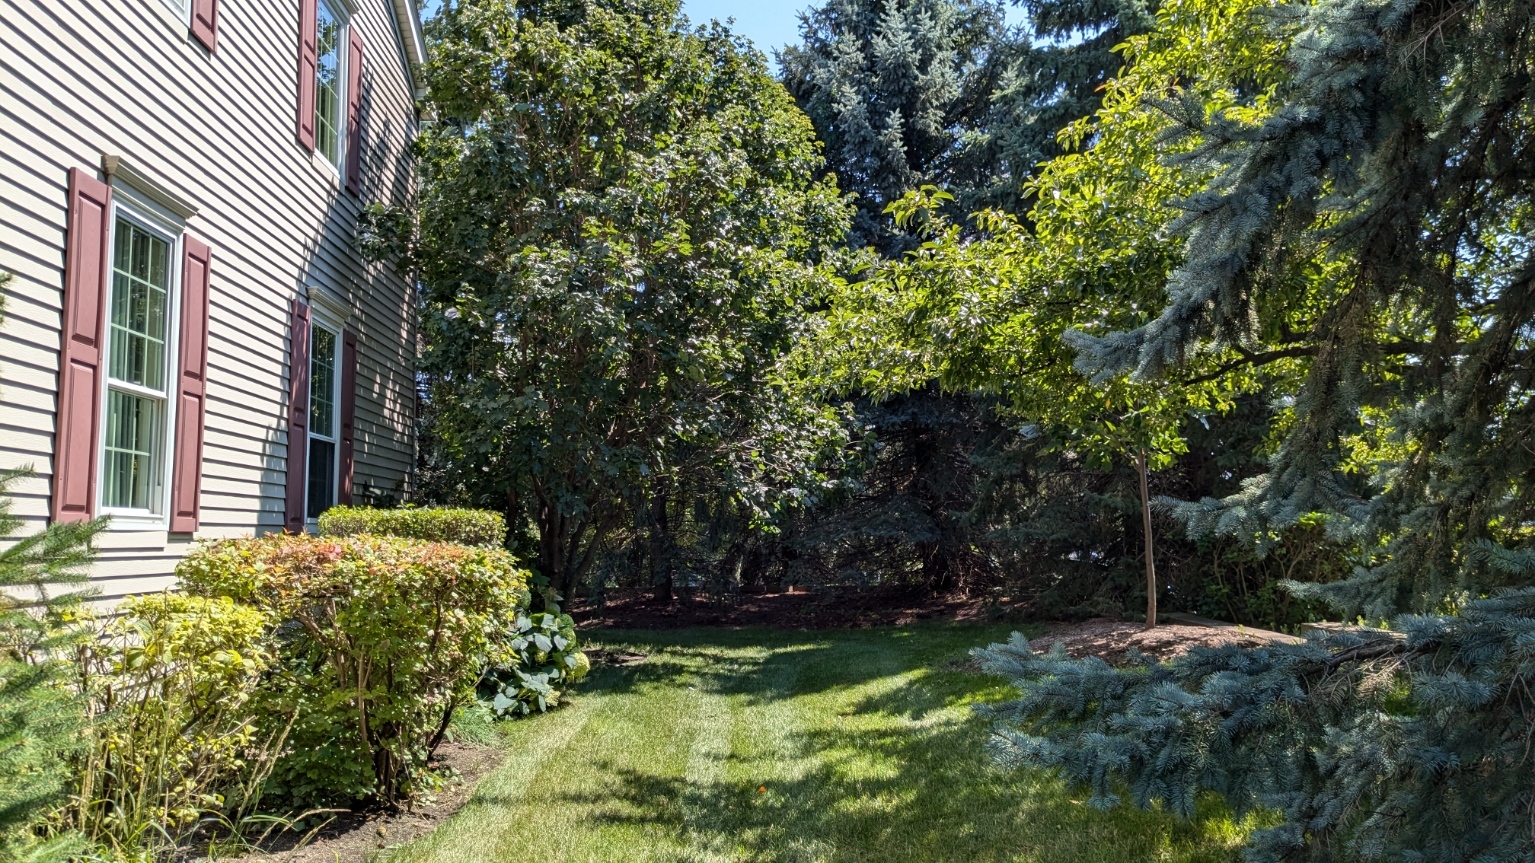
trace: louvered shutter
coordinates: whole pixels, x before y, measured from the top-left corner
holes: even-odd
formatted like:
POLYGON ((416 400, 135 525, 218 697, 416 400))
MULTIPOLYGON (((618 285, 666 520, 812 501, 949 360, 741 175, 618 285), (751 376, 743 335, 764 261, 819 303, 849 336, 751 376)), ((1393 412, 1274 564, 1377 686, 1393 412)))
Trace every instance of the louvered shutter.
POLYGON ((362 144, 360 116, 361 111, 364 53, 362 37, 357 26, 348 27, 349 46, 347 97, 347 145, 345 169, 346 189, 354 195, 360 194, 360 175, 362 144))
POLYGON ((296 112, 297 139, 301 146, 313 153, 315 146, 315 109, 317 66, 317 0, 299 0, 299 44, 298 83, 296 112))
POLYGON ((290 333, 291 344, 287 460, 285 529, 293 533, 303 532, 306 525, 308 428, 310 404, 310 307, 295 299, 293 306, 290 333))
POLYGON ((177 385, 176 430, 174 445, 170 531, 192 532, 198 529, 206 405, 206 384, 211 258, 211 247, 191 236, 184 236, 183 251, 180 343, 177 385))
POLYGON ((218 0, 193 0, 191 19, 191 34, 211 52, 216 52, 217 30, 218 0))
POLYGON ((350 331, 343 331, 341 371, 339 462, 340 479, 337 499, 339 504, 350 505, 353 501, 355 400, 357 361, 357 335, 350 331))
POLYGON ((108 244, 111 235, 112 189, 78 168, 70 169, 58 393, 52 491, 52 517, 57 523, 90 519, 95 509, 97 470, 96 448, 100 425, 102 364, 110 259, 108 244))

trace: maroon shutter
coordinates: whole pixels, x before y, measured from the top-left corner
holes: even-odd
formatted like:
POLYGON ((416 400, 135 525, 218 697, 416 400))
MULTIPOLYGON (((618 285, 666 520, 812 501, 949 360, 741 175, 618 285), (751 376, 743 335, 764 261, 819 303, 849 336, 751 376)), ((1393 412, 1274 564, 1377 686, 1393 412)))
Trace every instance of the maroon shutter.
POLYGON ((297 107, 297 139, 301 146, 313 153, 315 146, 315 109, 317 66, 317 0, 299 0, 299 49, 297 107))
POLYGON ((309 422, 310 358, 310 308, 300 301, 294 300, 290 333, 290 407, 288 427, 285 528, 291 532, 303 532, 306 524, 308 426, 309 422))
POLYGON ((218 0, 193 0, 191 19, 191 34, 211 52, 216 52, 218 0))
POLYGON ((90 519, 95 509, 97 470, 96 448, 99 429, 105 314, 109 281, 112 192, 110 187, 76 167, 69 172, 69 197, 62 316, 61 343, 52 490, 52 518, 56 523, 90 519))
POLYGON ((361 127, 360 122, 362 87, 362 73, 364 60, 363 41, 356 25, 348 27, 349 45, 347 98, 347 146, 345 172, 346 190, 356 196, 360 193, 361 140, 361 127))
POLYGON ((188 234, 183 240, 181 319, 174 454, 170 530, 176 532, 192 532, 198 529, 206 398, 206 382, 211 248, 188 234))
POLYGON ((338 504, 349 505, 353 502, 352 486, 353 482, 355 403, 357 360, 357 335, 350 331, 344 331, 342 349, 340 412, 339 467, 340 479, 338 493, 338 504))

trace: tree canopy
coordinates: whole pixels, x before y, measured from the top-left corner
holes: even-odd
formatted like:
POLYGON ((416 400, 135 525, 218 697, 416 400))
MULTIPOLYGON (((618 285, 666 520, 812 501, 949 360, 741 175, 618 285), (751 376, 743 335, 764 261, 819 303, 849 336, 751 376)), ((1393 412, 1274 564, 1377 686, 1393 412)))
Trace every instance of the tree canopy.
MULTIPOLYGON (((522 545, 555 592, 565 591, 590 565, 604 537, 680 479, 709 475, 728 501, 762 517, 784 500, 814 497, 823 457, 834 458, 846 435, 835 411, 788 398, 775 382, 777 366, 826 280, 822 262, 847 229, 849 213, 832 178, 818 178, 821 161, 811 127, 756 53, 720 25, 688 30, 672 0, 512 2, 508 0, 463 0, 448 4, 432 24, 431 105, 437 116, 421 137, 423 189, 410 251, 422 284, 425 381, 441 495, 504 510, 522 545)), ((375 212, 376 244, 400 235, 400 220, 375 212)))

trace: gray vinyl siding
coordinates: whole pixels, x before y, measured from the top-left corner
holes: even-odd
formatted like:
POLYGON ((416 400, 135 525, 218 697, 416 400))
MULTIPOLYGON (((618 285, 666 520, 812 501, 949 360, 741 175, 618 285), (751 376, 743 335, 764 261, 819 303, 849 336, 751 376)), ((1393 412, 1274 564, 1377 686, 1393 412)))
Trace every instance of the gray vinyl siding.
POLYGON ((103 152, 115 155, 199 208, 186 229, 212 246, 208 384, 200 528, 196 538, 156 531, 113 531, 94 574, 104 600, 170 586, 175 564, 193 539, 279 531, 283 518, 287 455, 288 332, 291 302, 315 284, 327 287, 351 306, 345 326, 358 334, 354 489, 408 498, 413 442, 415 336, 409 284, 387 264, 364 264, 352 247, 356 217, 363 201, 404 202, 414 190, 408 145, 416 130, 413 91, 390 0, 357 0, 350 21, 365 38, 362 194, 359 201, 342 190, 339 178, 296 143, 298 0, 219 0, 218 52, 208 54, 161 0, 0 0, 0 269, 12 272, 0 336, 0 467, 31 465, 37 474, 17 486, 16 511, 38 529, 48 519, 59 356, 68 170, 76 166, 98 176, 103 152))

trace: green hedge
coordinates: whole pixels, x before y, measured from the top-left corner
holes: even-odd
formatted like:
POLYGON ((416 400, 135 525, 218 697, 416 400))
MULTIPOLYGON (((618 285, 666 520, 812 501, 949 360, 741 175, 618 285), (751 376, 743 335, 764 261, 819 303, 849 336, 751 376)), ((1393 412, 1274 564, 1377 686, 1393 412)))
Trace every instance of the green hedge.
POLYGON ((493 511, 450 508, 418 508, 382 509, 341 506, 326 511, 319 518, 319 531, 326 536, 347 536, 367 534, 404 537, 437 542, 451 542, 499 549, 505 545, 506 525, 502 515, 493 511))
POLYGON ((427 760, 454 709, 471 698, 483 670, 517 660, 505 628, 527 612, 527 574, 505 550, 373 535, 341 537, 277 535, 217 542, 196 548, 177 569, 185 590, 200 595, 230 598, 262 611, 277 636, 279 660, 270 674, 260 715, 271 718, 294 716, 286 751, 272 772, 269 791, 299 804, 329 804, 364 799, 391 803, 419 791, 427 760))

